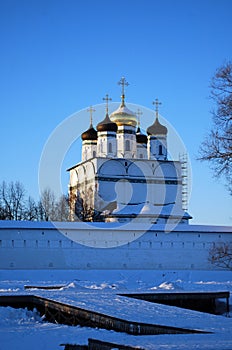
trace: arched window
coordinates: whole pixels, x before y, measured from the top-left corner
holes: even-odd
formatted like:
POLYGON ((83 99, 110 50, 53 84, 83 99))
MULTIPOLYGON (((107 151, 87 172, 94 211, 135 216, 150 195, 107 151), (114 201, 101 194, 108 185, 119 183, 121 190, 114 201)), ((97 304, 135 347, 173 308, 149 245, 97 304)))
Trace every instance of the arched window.
POLYGON ((163 155, 162 145, 159 145, 159 155, 163 155))
POLYGON ((125 151, 130 151, 130 142, 131 141, 127 140, 125 142, 125 151))
POLYGON ((93 151, 93 158, 97 157, 96 156, 96 151, 93 151))
POLYGON ((108 147, 108 153, 112 153, 112 144, 113 143, 109 142, 108 147))

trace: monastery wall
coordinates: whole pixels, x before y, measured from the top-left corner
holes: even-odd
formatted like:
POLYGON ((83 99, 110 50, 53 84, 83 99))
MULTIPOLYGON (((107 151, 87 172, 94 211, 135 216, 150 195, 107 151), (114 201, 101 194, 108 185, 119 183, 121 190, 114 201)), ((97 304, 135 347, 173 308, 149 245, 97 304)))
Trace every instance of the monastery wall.
POLYGON ((232 227, 203 226, 193 225, 180 225, 169 232, 164 231, 166 227, 160 225, 146 226, 142 224, 135 224, 119 225, 103 223, 61 223, 15 222, 1 221, 0 226, 0 269, 129 269, 179 270, 208 270, 217 269, 209 262, 209 251, 215 244, 232 242, 232 227))

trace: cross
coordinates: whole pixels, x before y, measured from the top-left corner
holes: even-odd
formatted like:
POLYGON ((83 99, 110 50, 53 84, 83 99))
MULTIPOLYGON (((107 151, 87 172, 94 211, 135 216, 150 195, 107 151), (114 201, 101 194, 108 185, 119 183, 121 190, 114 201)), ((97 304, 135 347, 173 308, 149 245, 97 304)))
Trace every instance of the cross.
POLYGON ((143 113, 138 107, 136 115, 138 116, 138 127, 140 127, 140 117, 143 113))
POLYGON ((126 81, 125 77, 122 77, 118 83, 118 85, 122 85, 122 95, 124 95, 125 90, 125 86, 128 86, 130 84, 126 81))
POLYGON ((90 125, 92 125, 93 120, 92 116, 93 112, 97 111, 91 106, 87 109, 87 112, 91 113, 90 114, 90 125))
POLYGON ((152 102, 153 105, 155 105, 156 117, 158 117, 158 116, 159 112, 158 114, 159 110, 159 105, 163 104, 160 102, 159 101, 157 97, 155 100, 155 101, 152 102))
POLYGON ((112 101, 111 97, 110 99, 108 94, 107 93, 104 99, 103 97, 103 101, 106 101, 106 114, 108 114, 108 109, 109 101, 112 101))
POLYGON ((124 106, 125 92, 125 86, 127 86, 130 84, 126 81, 125 77, 122 77, 118 83, 118 85, 121 85, 122 87, 122 96, 121 94, 122 102, 122 106, 124 106))

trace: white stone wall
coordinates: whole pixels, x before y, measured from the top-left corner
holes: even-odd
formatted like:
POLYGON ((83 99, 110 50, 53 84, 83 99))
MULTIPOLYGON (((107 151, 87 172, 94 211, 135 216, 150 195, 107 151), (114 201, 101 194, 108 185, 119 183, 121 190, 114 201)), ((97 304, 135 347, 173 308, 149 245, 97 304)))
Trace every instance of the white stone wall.
POLYGON ((167 137, 163 135, 159 135, 153 136, 154 135, 149 135, 148 138, 147 149, 147 153, 148 159, 166 160, 167 158, 167 137))
POLYGON ((116 134, 117 133, 104 131, 105 132, 98 132, 97 149, 97 157, 107 157, 109 158, 118 156, 117 155, 117 143, 116 134))
POLYGON ((123 126, 118 126, 117 139, 117 143, 118 147, 117 156, 119 158, 136 158, 137 154, 137 147, 135 131, 135 127, 131 126, 121 125, 123 126))
POLYGON ((209 262, 209 251, 213 244, 231 242, 232 238, 232 227, 222 227, 181 225, 175 228, 173 232, 164 232, 164 228, 159 225, 152 226, 145 231, 145 225, 136 225, 116 227, 112 224, 57 223, 55 227, 49 223, 12 223, 0 222, 0 269, 130 269, 179 270, 212 270, 217 268, 209 262))
POLYGON ((148 158, 147 153, 147 145, 145 144, 139 144, 138 142, 137 147, 137 159, 146 159, 148 158))
POLYGON ((142 204, 150 206, 151 214, 159 213, 169 205, 173 206, 171 215, 182 217, 183 213, 182 208, 182 189, 181 166, 180 162, 160 162, 155 160, 123 159, 95 158, 80 164, 70 170, 70 188, 79 189, 80 193, 84 195, 91 186, 94 191, 95 201, 95 208, 100 211, 104 209, 110 202, 117 201, 119 205, 136 204, 142 204))
POLYGON ((96 141, 86 140, 84 141, 82 141, 82 161, 85 161, 89 159, 93 158, 97 156, 97 143, 96 141))

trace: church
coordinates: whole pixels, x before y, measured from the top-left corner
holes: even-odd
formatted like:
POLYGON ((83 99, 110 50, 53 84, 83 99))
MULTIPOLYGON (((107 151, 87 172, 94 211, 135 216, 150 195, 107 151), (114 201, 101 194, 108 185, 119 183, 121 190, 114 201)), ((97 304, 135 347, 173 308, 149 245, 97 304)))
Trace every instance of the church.
POLYGON ((91 106, 88 110, 90 114, 90 127, 82 133, 82 158, 81 162, 68 169, 70 173, 69 191, 70 205, 70 220, 117 222, 122 223, 132 222, 156 224, 188 224, 190 217, 184 205, 184 180, 182 164, 180 160, 168 160, 168 130, 166 126, 161 124, 159 118, 159 107, 160 103, 157 98, 154 103, 155 109, 154 122, 148 127, 145 135, 140 129, 140 111, 132 111, 127 108, 125 101, 125 87, 129 85, 123 76, 119 82, 122 90, 120 106, 109 115, 109 103, 110 99, 108 95, 103 99, 106 104, 105 115, 94 129, 92 115, 94 110, 91 106))
POLYGON ((82 158, 80 162, 69 169, 70 177, 69 184, 70 218, 73 222, 50 222, 0 221, 0 269, 5 270, 49 270, 53 276, 55 270, 75 271, 102 270, 146 270, 159 272, 184 270, 198 273, 199 270, 211 271, 225 269, 224 260, 212 258, 212 252, 230 245, 232 238, 232 227, 188 224, 191 218, 187 211, 185 192, 186 192, 186 176, 182 160, 171 159, 172 150, 168 146, 172 141, 170 135, 172 131, 170 126, 162 120, 159 111, 160 101, 154 100, 155 109, 153 118, 146 127, 146 132, 140 128, 141 111, 130 110, 125 103, 125 88, 128 84, 124 77, 119 82, 122 89, 120 106, 110 106, 112 110, 109 114, 109 95, 104 98, 106 106, 99 123, 94 127, 92 118, 93 108, 89 108, 90 118, 90 127, 82 133, 82 158))

